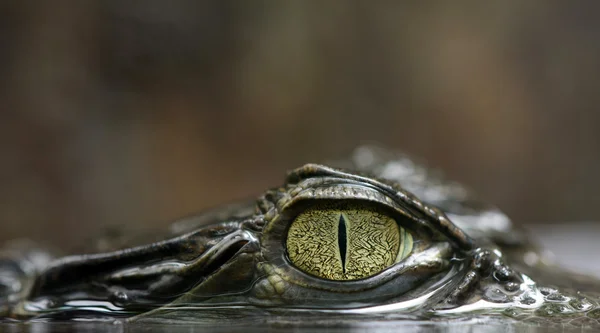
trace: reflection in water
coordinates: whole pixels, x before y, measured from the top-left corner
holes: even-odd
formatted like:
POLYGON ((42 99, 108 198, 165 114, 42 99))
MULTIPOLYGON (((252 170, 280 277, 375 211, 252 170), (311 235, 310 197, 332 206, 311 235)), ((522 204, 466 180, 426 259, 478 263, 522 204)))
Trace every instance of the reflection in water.
POLYGON ((180 325, 162 324, 136 324, 116 322, 99 323, 81 322, 58 323, 36 322, 24 324, 0 324, 0 331, 9 333, 16 332, 48 333, 57 332, 80 332, 135 333, 139 332, 150 333, 168 332, 173 333, 194 333, 198 332, 213 333, 238 332, 251 333, 257 332, 310 333, 362 332, 383 333, 391 332, 437 332, 441 333, 456 332, 480 332, 485 333, 508 332, 523 333, 546 332, 587 332, 585 329, 539 327, 534 325, 490 323, 484 323, 480 320, 438 323, 426 322, 403 321, 371 322, 367 321, 350 325, 336 323, 320 325, 316 324, 280 324, 248 326, 230 326, 230 323, 218 326, 180 325))

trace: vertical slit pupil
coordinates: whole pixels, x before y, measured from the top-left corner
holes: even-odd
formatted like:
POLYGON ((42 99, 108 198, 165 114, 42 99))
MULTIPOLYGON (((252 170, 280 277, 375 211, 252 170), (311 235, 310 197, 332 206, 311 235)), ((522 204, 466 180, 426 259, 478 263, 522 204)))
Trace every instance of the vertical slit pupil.
POLYGON ((342 214, 340 214, 340 216, 338 226, 338 244, 342 263, 343 273, 345 273, 346 256, 347 246, 347 239, 346 222, 342 214))

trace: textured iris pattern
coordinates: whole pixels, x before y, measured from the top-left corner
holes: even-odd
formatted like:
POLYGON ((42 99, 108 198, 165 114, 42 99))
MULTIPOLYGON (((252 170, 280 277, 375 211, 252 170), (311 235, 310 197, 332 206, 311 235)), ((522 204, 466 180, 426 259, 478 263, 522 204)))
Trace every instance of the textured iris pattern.
POLYGON ((412 236, 401 227, 397 223, 393 218, 366 204, 346 203, 325 203, 314 205, 297 216, 292 223, 288 232, 286 247, 289 259, 298 268, 312 275, 332 280, 352 280, 364 278, 374 275, 409 255, 412 245, 412 236))

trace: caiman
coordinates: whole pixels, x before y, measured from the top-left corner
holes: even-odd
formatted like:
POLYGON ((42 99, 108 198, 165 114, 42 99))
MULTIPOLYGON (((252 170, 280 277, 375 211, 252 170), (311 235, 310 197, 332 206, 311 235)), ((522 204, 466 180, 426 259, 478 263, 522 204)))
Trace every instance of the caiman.
POLYGON ((174 223, 164 239, 139 245, 104 242, 104 251, 54 258, 34 247, 7 246, 0 254, 0 316, 4 322, 95 320, 158 323, 192 323, 196 325, 350 325, 367 322, 426 323, 469 322, 600 329, 600 284, 595 279, 563 270, 546 262, 542 251, 496 207, 481 200, 464 186, 446 179, 438 172, 418 164, 405 155, 376 147, 364 146, 356 149, 350 159, 332 164, 307 164, 289 172, 282 186, 268 190, 252 201, 227 205, 174 223))

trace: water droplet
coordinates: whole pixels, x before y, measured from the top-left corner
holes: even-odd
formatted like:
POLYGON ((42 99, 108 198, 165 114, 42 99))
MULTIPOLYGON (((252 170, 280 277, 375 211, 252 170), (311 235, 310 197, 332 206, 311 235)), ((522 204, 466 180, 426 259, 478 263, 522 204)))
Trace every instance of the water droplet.
POLYGON ((513 282, 508 282, 503 285, 504 289, 508 292, 514 292, 520 289, 520 284, 513 282))
POLYGON ((111 302, 115 305, 120 307, 124 307, 129 301, 128 295, 125 292, 121 291, 115 291, 112 295, 111 302))
POLYGON ((565 302, 569 300, 569 298, 557 292, 555 293, 549 294, 546 298, 547 301, 561 302, 565 302))
POLYGON ((593 306, 593 305, 590 301, 585 298, 580 298, 582 299, 574 299, 569 302, 569 305, 573 307, 575 309, 579 311, 587 311, 594 307, 593 306))

